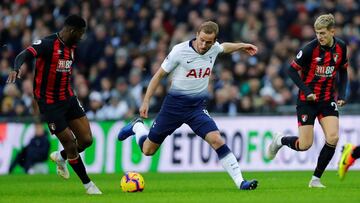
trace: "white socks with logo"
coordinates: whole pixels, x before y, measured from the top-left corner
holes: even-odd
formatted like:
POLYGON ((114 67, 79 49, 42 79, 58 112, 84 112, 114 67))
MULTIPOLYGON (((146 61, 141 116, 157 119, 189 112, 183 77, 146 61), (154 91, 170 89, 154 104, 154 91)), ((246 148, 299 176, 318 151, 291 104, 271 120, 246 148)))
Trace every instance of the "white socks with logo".
POLYGON ((236 158, 232 152, 230 152, 230 153, 221 159, 220 158, 220 163, 221 163, 224 169, 226 169, 226 170, 233 180, 238 188, 240 188, 241 182, 245 179, 243 179, 239 164, 236 158))

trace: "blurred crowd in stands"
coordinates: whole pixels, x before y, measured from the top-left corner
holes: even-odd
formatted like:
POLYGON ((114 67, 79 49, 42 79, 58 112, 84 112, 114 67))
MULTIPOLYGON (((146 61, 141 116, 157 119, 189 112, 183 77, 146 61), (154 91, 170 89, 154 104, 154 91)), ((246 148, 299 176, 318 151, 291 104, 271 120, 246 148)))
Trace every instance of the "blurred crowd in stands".
MULTIPOLYGON (((17 84, 6 84, 6 79, 13 65, 15 56, 33 42, 61 29, 65 17, 70 14, 79 14, 88 22, 88 29, 82 42, 78 45, 73 72, 73 86, 90 119, 119 119, 132 117, 137 112, 149 81, 173 46, 180 42, 194 38, 197 26, 205 20, 213 20, 219 24, 220 29, 218 42, 246 42, 255 44, 259 49, 259 54, 251 57, 241 53, 230 55, 220 55, 213 70, 209 90, 211 96, 208 107, 209 112, 230 115, 251 112, 274 112, 277 106, 295 104, 298 90, 287 75, 286 70, 300 47, 314 38, 313 23, 315 18, 321 14, 332 13, 336 20, 336 35, 348 43, 349 70, 348 103, 360 103, 360 48, 360 6, 358 0, 210 0, 56 0, 52 1, 40 0, 2 0, 0 7, 0 99, 1 105, 0 116, 26 116, 32 114, 32 83, 34 74, 31 63, 25 64, 26 74, 17 84)), ((169 80, 164 80, 156 92, 151 102, 150 113, 158 112, 168 87, 169 80)))

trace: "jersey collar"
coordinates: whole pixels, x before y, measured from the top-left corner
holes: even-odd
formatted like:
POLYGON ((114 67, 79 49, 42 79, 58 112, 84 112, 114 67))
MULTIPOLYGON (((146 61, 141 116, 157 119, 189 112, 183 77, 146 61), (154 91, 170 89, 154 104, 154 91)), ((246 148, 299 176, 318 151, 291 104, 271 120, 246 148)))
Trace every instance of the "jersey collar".
POLYGON ((205 55, 210 49, 206 52, 204 54, 200 54, 200 53, 196 51, 195 47, 193 47, 192 42, 196 40, 196 38, 194 38, 190 40, 189 43, 189 47, 191 47, 197 54, 201 55, 205 55))
POLYGON ((320 42, 319 44, 322 49, 327 50, 331 50, 336 46, 337 40, 334 36, 333 38, 334 42, 333 40, 333 45, 331 47, 325 46, 320 45, 320 42))
POLYGON ((76 48, 76 45, 70 46, 66 45, 66 44, 62 39, 59 34, 59 32, 57 32, 56 35, 59 40, 64 46, 72 48, 76 48))
POLYGON ((192 42, 196 40, 196 38, 192 38, 194 39, 189 40, 189 47, 190 47, 197 53, 198 53, 194 47, 193 48, 192 42))

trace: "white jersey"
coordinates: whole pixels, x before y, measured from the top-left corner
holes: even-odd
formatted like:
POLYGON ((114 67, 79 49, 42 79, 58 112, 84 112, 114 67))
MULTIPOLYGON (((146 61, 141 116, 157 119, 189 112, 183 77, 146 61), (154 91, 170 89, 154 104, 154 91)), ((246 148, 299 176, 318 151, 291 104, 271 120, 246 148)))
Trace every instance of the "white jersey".
POLYGON ((171 86, 169 92, 171 94, 188 96, 193 97, 203 96, 208 94, 208 89, 209 77, 213 68, 216 58, 219 53, 223 52, 223 47, 217 42, 204 54, 202 55, 196 52, 192 46, 191 41, 185 41, 185 42, 175 45, 172 50, 163 62, 161 66, 167 73, 172 73, 172 81, 171 86))

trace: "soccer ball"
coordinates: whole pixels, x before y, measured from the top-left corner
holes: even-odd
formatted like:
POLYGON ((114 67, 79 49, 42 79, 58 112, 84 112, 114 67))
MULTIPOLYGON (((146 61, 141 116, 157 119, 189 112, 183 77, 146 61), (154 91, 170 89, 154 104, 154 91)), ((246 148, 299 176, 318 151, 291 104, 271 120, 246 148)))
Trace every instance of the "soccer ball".
POLYGON ((135 172, 128 172, 122 177, 121 182, 121 187, 124 192, 140 192, 144 190, 145 182, 144 183, 144 178, 139 173, 135 172))

